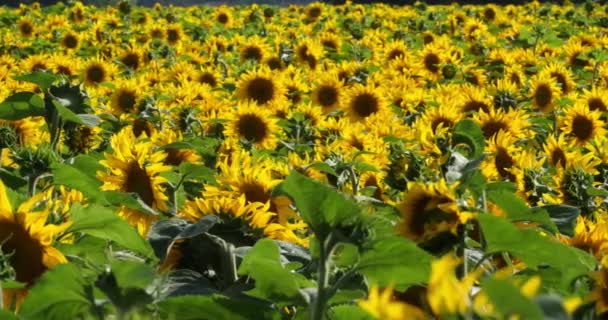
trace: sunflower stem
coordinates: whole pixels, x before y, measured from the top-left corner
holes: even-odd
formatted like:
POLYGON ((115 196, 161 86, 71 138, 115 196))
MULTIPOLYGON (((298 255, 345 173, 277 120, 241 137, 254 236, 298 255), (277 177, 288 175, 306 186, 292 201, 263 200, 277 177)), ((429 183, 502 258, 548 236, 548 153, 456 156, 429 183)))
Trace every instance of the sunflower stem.
POLYGON ((330 254, 333 250, 333 245, 332 232, 325 239, 321 239, 321 245, 319 249, 319 262, 317 268, 317 294, 313 302, 311 316, 311 320, 321 320, 324 318, 326 305, 328 298, 325 293, 330 293, 328 286, 330 259, 330 254))

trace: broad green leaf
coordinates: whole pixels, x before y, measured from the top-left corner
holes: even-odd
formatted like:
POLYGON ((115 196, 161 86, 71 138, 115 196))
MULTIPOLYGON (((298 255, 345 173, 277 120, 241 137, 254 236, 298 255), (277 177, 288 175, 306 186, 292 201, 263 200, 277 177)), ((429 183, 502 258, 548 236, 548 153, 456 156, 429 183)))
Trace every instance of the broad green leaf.
POLYGON ((40 71, 35 71, 35 72, 23 75, 12 77, 16 80, 28 82, 33 83, 39 86, 42 91, 45 91, 51 87, 53 83, 59 79, 59 77, 51 73, 40 71))
POLYGON ((71 215, 73 223, 67 232, 81 232, 96 237, 112 241, 125 248, 143 255, 148 258, 154 257, 154 252, 150 246, 137 232, 134 228, 108 208, 93 204, 84 207, 77 204, 72 206, 71 215))
POLYGON ((20 309, 19 315, 25 319, 30 319, 34 320, 38 319, 51 320, 76 319, 78 315, 82 314, 90 305, 85 293, 85 281, 80 275, 78 268, 72 264, 63 264, 57 266, 43 274, 42 276, 30 290, 28 295, 20 309))
POLYGON ((453 145, 457 145, 463 143, 467 145, 471 150, 472 154, 468 158, 476 158, 480 156, 483 152, 485 145, 485 139, 482 131, 480 127, 477 123, 472 120, 468 119, 464 119, 459 122, 455 125, 452 137, 452 141, 453 145))
POLYGON ((140 262, 124 260, 115 260, 111 262, 111 269, 117 281, 118 286, 121 288, 136 288, 145 289, 154 280, 155 274, 154 269, 149 265, 140 262))
POLYGON ((105 203, 104 193, 100 189, 102 182, 94 177, 90 176, 91 171, 85 171, 79 170, 78 166, 59 163, 56 163, 51 166, 51 171, 53 174, 53 183, 56 185, 63 185, 76 190, 80 191, 89 198, 93 202, 101 201, 101 203, 105 203))
POLYGON ((284 302, 293 303, 299 299, 299 289, 314 286, 311 282, 301 275, 290 271, 281 264, 279 249, 276 243, 269 239, 260 239, 248 253, 243 260, 237 272, 241 275, 245 275, 249 276, 255 280, 255 288, 247 292, 251 296, 262 298, 278 303, 284 302))
POLYGON ((541 224, 546 229, 554 233, 558 231, 557 228, 546 211, 542 210, 533 210, 527 206, 527 204, 513 193, 503 190, 498 191, 487 191, 487 197, 488 201, 492 202, 505 212, 508 219, 513 222, 520 221, 536 222, 541 224))
POLYGON ((489 214, 481 214, 478 218, 487 245, 486 250, 487 253, 509 252, 523 261, 530 268, 535 269, 541 266, 549 266, 563 272, 562 280, 565 286, 575 277, 586 274, 595 268, 596 260, 587 253, 580 250, 561 243, 549 236, 542 235, 537 231, 530 229, 520 230, 504 218, 493 216, 489 214))
POLYGON ((360 210, 355 202, 347 198, 334 189, 320 182, 316 181, 294 171, 287 178, 283 183, 278 186, 276 192, 280 194, 285 194, 293 200, 302 217, 320 237, 329 232, 331 227, 345 226, 354 224, 359 218, 360 210))
POLYGON ((124 206, 131 209, 139 211, 146 214, 157 216, 160 214, 145 203, 140 197, 137 193, 128 193, 116 191, 103 191, 104 196, 108 203, 118 206, 124 206))
POLYGON ((539 307, 542 311, 544 316, 544 319, 549 320, 567 320, 571 319, 569 313, 565 310, 564 305, 562 298, 556 295, 541 295, 536 297, 535 297, 534 301, 539 307))
POLYGON ((215 225, 220 222, 219 218, 213 215, 209 215, 204 217, 197 222, 193 224, 181 219, 172 219, 160 220, 153 225, 149 233, 148 238, 150 243, 153 248, 156 255, 159 259, 164 260, 169 252, 174 242, 178 240, 183 240, 193 238, 207 232, 215 225))
POLYGON ((401 237, 394 236, 387 238, 381 239, 365 250, 361 256, 357 269, 360 272, 368 278, 369 282, 383 286, 394 285, 398 288, 403 289, 411 285, 423 283, 427 281, 430 275, 431 264, 432 256, 423 250, 419 248, 416 244, 401 237))
POLYGON ((495 308, 502 316, 501 318, 506 319, 517 314, 522 319, 538 319, 540 320, 544 318, 541 310, 533 301, 522 295, 520 290, 508 280, 500 279, 490 278, 482 282, 482 287, 483 291, 489 298, 495 308))
POLYGON ((265 305, 243 300, 233 299, 220 295, 207 295, 203 296, 188 295, 184 296, 169 298, 158 303, 158 306, 165 319, 194 320, 237 320, 260 319, 275 319, 276 312, 273 312, 265 305))
POLYGON ((20 92, 7 97, 0 105, 0 119, 7 120, 17 120, 33 116, 43 116, 46 114, 46 110, 44 106, 44 100, 36 94, 31 92, 20 92))

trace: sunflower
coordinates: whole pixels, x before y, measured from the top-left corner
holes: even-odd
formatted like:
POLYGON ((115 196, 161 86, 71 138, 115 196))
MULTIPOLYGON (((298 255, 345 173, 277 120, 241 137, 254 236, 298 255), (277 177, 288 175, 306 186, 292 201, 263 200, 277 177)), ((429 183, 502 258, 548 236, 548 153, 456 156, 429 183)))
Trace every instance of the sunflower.
POLYGON ((606 134, 606 130, 604 128, 604 122, 600 120, 601 112, 597 111, 590 111, 584 103, 576 103, 575 105, 565 110, 564 111, 565 115, 559 119, 561 129, 566 134, 573 139, 574 143, 581 146, 584 145, 598 137, 602 137, 606 134))
POLYGON ((550 135, 545 142, 543 149, 546 161, 550 165, 557 168, 564 168, 569 167, 570 163, 574 160, 577 153, 572 150, 572 145, 567 142, 565 134, 561 133, 557 138, 553 135, 550 135))
MULTIPOLYGON (((154 144, 149 141, 137 141, 131 130, 125 129, 113 136, 110 142, 112 153, 106 153, 106 159, 99 162, 108 170, 98 172, 97 176, 103 183, 101 190, 111 190, 137 194, 145 204, 155 210, 164 211, 168 210, 167 202, 168 198, 164 193, 165 189, 163 184, 168 181, 159 174, 171 170, 171 167, 163 164, 167 154, 161 151, 154 151, 154 144)), ((121 206, 118 214, 131 224, 137 228, 141 235, 146 235, 151 224, 159 217, 121 206)))
POLYGON ((110 106, 115 115, 119 116, 125 114, 133 114, 137 112, 139 107, 139 103, 142 97, 142 95, 140 87, 135 79, 131 79, 127 80, 122 80, 116 84, 116 88, 113 93, 110 100, 110 106))
POLYGON ((523 152, 520 147, 515 146, 516 138, 509 133, 504 131, 499 131, 494 137, 493 139, 490 139, 487 151, 493 155, 485 158, 481 165, 481 170, 485 177, 491 180, 498 179, 506 179, 511 182, 516 183, 519 181, 518 176, 515 171, 519 166, 518 163, 518 157, 523 152))
POLYGON ((165 28, 166 42, 172 46, 177 46, 182 40, 184 36, 181 25, 179 24, 172 24, 168 26, 165 28))
POLYGON ((294 50, 297 61, 301 64, 307 65, 309 68, 314 70, 317 66, 320 59, 323 53, 323 49, 321 44, 319 42, 307 39, 306 39, 297 44, 294 50))
POLYGON ((399 209, 402 219, 397 228, 398 232, 405 237, 418 243, 429 240, 443 232, 455 232, 460 219, 453 188, 447 185, 446 180, 441 180, 436 182, 431 183, 409 182, 407 190, 402 201, 399 205, 399 209))
POLYGON ((508 132, 517 138, 524 138, 527 134, 527 126, 528 128, 526 114, 518 110, 513 109, 508 111, 492 109, 488 112, 480 111, 472 117, 479 123, 485 138, 490 139, 500 131, 508 132))
POLYGON ((557 63, 551 63, 544 68, 541 72, 543 76, 547 75, 552 78, 556 81, 561 90, 562 95, 566 95, 570 93, 576 89, 576 84, 573 79, 571 72, 565 67, 561 64, 557 63))
MULTIPOLYGON (((178 166, 182 163, 186 162, 196 164, 201 164, 202 162, 201 156, 197 154, 194 150, 189 149, 177 148, 164 148, 165 153, 166 152, 167 156, 164 160, 164 164, 171 166, 178 166)), ((181 132, 176 130, 169 130, 167 129, 157 134, 153 135, 153 139, 154 144, 160 147, 169 145, 173 143, 178 142, 183 140, 181 132)))
POLYGON ((33 22, 28 18, 19 19, 19 22, 17 22, 17 29, 19 29, 19 35, 20 33, 22 37, 30 38, 29 37, 33 36, 35 31, 36 31, 36 28, 33 22))
POLYGON ((80 68, 80 60, 72 58, 66 55, 61 54, 57 54, 50 57, 52 68, 56 74, 64 75, 69 77, 75 75, 80 68))
POLYGON ((231 10, 226 6, 219 6, 215 11, 215 16, 214 14, 215 21, 217 24, 222 26, 226 28, 231 28, 233 23, 233 20, 231 10))
POLYGON ((328 73, 324 75, 320 75, 311 94, 312 102, 322 108, 325 113, 338 109, 341 105, 343 85, 335 73, 328 73))
POLYGON ((382 114, 388 106, 388 102, 385 99, 385 94, 381 88, 362 85, 353 85, 345 94, 346 100, 342 107, 348 114, 353 121, 360 121, 372 116, 382 114))
POLYGON ((432 262, 431 267, 431 273, 428 285, 427 293, 427 297, 430 307, 434 314, 442 318, 448 315, 466 314, 470 309, 472 305, 471 292, 472 288, 477 280, 481 275, 480 268, 473 272, 467 274, 461 279, 457 278, 456 273, 457 268, 461 263, 460 259, 451 254, 447 254, 432 262))
POLYGON ((305 9, 305 13, 307 20, 311 21, 315 21, 316 20, 322 15, 324 8, 323 4, 318 2, 316 2, 308 5, 305 9))
POLYGON ((400 40, 396 40, 389 43, 384 47, 384 57, 386 61, 391 61, 400 58, 407 60, 408 55, 408 51, 407 46, 404 42, 400 40))
POLYGON ((558 238, 561 242, 589 253, 595 256, 598 261, 601 261, 608 252, 608 222, 604 215, 598 215, 598 219, 594 222, 587 218, 580 216, 577 217, 576 224, 574 228, 574 235, 571 237, 567 237, 558 233, 558 238))
POLYGON ((119 59, 120 63, 131 70, 136 71, 140 69, 144 64, 143 49, 137 48, 132 48, 134 49, 125 50, 122 54, 119 59))
POLYGON ((266 44, 265 39, 258 36, 254 36, 247 39, 244 44, 241 45, 239 51, 239 55, 241 62, 245 62, 249 60, 252 60, 259 63, 263 61, 270 53, 270 47, 266 44))
POLYGON ((253 101, 260 106, 271 106, 285 101, 285 90, 281 76, 275 72, 271 72, 268 68, 263 67, 255 71, 249 72, 241 77, 237 84, 237 95, 241 101, 253 100, 253 101))
POLYGON ((483 111, 487 113, 492 109, 493 103, 492 99, 490 95, 485 88, 480 88, 469 85, 465 85, 458 89, 461 90, 457 98, 457 103, 460 107, 461 112, 466 113, 476 112, 483 111))
POLYGON ((605 294, 608 290, 608 270, 606 265, 608 261, 605 260, 601 261, 601 266, 600 270, 593 273, 592 277, 595 281, 594 290, 588 295, 588 300, 595 302, 595 308, 597 316, 605 315, 608 310, 608 296, 605 294))
MULTIPOLYGON (((45 271, 58 264, 67 263, 65 256, 52 245, 56 237, 66 231, 72 222, 67 222, 59 224, 47 224, 48 217, 51 212, 47 209, 40 211, 32 211, 46 194, 38 194, 23 203, 14 212, 8 196, 4 183, 0 181, 0 244, 0 249, 5 256, 14 272, 16 281, 23 283, 28 287, 32 286, 35 282, 45 271)), ((17 309, 27 294, 27 289, 2 289, 3 306, 8 307, 15 305, 17 309)))
POLYGON ((224 197, 205 199, 198 197, 185 203, 178 216, 190 221, 195 222, 208 215, 216 215, 220 217, 224 217, 230 219, 237 219, 241 220, 245 223, 253 230, 263 230, 268 224, 271 219, 275 214, 268 211, 268 205, 257 202, 251 203, 247 203, 245 194, 236 198, 228 197, 224 197))
POLYGON ((219 86, 221 82, 221 75, 218 70, 212 69, 213 68, 208 68, 199 71, 196 73, 194 78, 196 82, 210 86, 211 88, 215 88, 219 86))
POLYGON ((264 234, 274 239, 284 240, 300 244, 307 244, 307 239, 305 235, 306 225, 301 219, 290 207, 290 202, 283 197, 272 197, 271 190, 282 181, 276 177, 274 169, 279 165, 268 159, 254 159, 243 151, 235 151, 230 157, 219 163, 220 174, 217 178, 220 187, 206 185, 202 195, 204 199, 214 199, 226 197, 237 198, 244 195, 247 204, 257 203, 262 204, 269 212, 275 214, 264 230, 264 234))
POLYGON ((102 143, 101 128, 97 127, 90 127, 82 125, 76 126, 65 126, 63 140, 64 144, 72 154, 87 153, 99 147, 102 143))
POLYGON ((554 108, 555 102, 560 95, 560 89, 558 85, 554 79, 547 75, 540 74, 531 78, 530 89, 531 87, 530 98, 533 106, 543 113, 547 113, 551 112, 554 108))
POLYGON ((591 111, 598 111, 602 113, 602 114, 608 112, 608 91, 604 88, 599 88, 595 87, 590 90, 584 90, 581 99, 583 99, 587 105, 588 109, 591 111))
POLYGON ((358 305, 375 319, 390 320, 407 320, 405 319, 418 320, 427 319, 427 317, 422 310, 412 305, 395 300, 393 290, 391 287, 380 289, 376 286, 374 286, 369 289, 368 297, 364 300, 357 300, 358 305))
POLYGON ((84 62, 84 66, 81 71, 83 83, 87 86, 96 86, 101 83, 111 81, 114 76, 116 69, 113 65, 108 63, 104 61, 99 58, 94 58, 84 62))
POLYGON ((80 38, 78 34, 72 31, 69 31, 62 36, 61 41, 60 43, 62 47, 68 50, 74 50, 78 48, 80 42, 80 38))
POLYGON ((234 139, 247 141, 257 148, 264 149, 274 149, 278 141, 276 134, 280 131, 276 120, 272 118, 272 114, 270 110, 264 109, 260 110, 254 102, 250 101, 243 103, 239 103, 236 109, 227 116, 229 122, 225 127, 224 133, 228 140, 234 139))

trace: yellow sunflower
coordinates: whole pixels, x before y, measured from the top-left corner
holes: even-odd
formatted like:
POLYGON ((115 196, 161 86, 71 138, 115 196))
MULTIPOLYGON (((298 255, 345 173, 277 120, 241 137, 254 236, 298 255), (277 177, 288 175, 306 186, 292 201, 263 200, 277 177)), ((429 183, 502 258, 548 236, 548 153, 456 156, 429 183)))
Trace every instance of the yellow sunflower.
POLYGON ((271 106, 285 101, 285 90, 281 76, 275 72, 271 72, 268 68, 262 67, 256 71, 252 71, 242 76, 237 85, 237 95, 240 100, 253 100, 257 104, 261 106, 271 106))
POLYGON ((547 75, 540 74, 531 78, 530 89, 531 87, 530 98, 533 106, 537 108, 540 112, 544 113, 548 113, 553 111, 555 102, 560 95, 561 91, 556 81, 551 77, 547 75))
POLYGON ((353 121, 360 121, 372 116, 382 114, 388 106, 388 102, 385 98, 384 92, 381 88, 362 85, 356 85, 351 87, 345 95, 347 97, 345 102, 342 107, 348 114, 353 121))
MULTIPOLYGON (((145 204, 155 210, 164 211, 168 210, 167 202, 168 198, 165 194, 165 188, 162 184, 168 181, 159 175, 172 169, 163 163, 167 155, 161 151, 155 151, 153 143, 149 141, 138 141, 131 130, 124 129, 111 138, 112 153, 106 153, 106 159, 99 161, 108 171, 100 171, 96 174, 103 183, 101 190, 111 190, 137 194, 145 204)), ((146 235, 150 225, 159 217, 131 209, 122 207, 118 214, 138 229, 141 235, 146 235)))
POLYGON ((398 224, 397 229, 401 235, 418 243, 428 240, 443 232, 456 232, 456 228, 460 221, 459 213, 453 189, 448 185, 444 179, 437 182, 429 183, 412 182, 408 184, 408 189, 399 207, 402 218, 401 222, 398 224))
POLYGON ((228 141, 233 140, 232 143, 242 140, 249 142, 258 149, 274 149, 278 141, 276 136, 279 131, 279 127, 276 120, 272 116, 272 112, 266 109, 260 109, 253 101, 243 103, 239 103, 237 107, 226 118, 230 121, 225 127, 224 133, 228 141))
POLYGON ((601 112, 597 111, 590 111, 584 103, 576 103, 575 105, 563 111, 565 114, 560 120, 561 128, 563 132, 573 139, 575 144, 582 146, 592 141, 598 137, 602 137, 606 134, 606 130, 604 128, 604 122, 600 120, 601 112))
POLYGON ((427 317, 422 310, 414 306, 394 299, 393 289, 390 287, 381 289, 376 286, 374 286, 369 289, 368 297, 364 300, 358 300, 357 302, 360 307, 368 313, 373 316, 374 319, 383 320, 418 320, 427 319, 427 317))
POLYGON ((335 110, 339 108, 343 99, 343 84, 335 73, 330 72, 319 76, 317 81, 311 94, 311 98, 314 104, 322 107, 323 111, 327 113, 327 112, 335 110))
POLYGON ((83 81, 86 86, 95 86, 101 83, 111 81, 116 73, 116 68, 111 64, 106 62, 99 58, 92 58, 84 63, 81 71, 81 77, 83 81))
MULTIPOLYGON (((14 211, 7 195, 5 185, 0 180, 0 241, 2 254, 9 258, 9 263, 15 273, 15 280, 24 283, 29 287, 47 270, 55 265, 67 262, 65 256, 53 246, 54 239, 65 231, 72 223, 68 222, 60 224, 47 224, 47 220, 50 213, 48 209, 41 211, 32 211, 45 194, 38 194, 23 203, 14 211)), ((2 289, 3 304, 6 308, 15 305, 17 309, 27 294, 27 289, 2 289)))

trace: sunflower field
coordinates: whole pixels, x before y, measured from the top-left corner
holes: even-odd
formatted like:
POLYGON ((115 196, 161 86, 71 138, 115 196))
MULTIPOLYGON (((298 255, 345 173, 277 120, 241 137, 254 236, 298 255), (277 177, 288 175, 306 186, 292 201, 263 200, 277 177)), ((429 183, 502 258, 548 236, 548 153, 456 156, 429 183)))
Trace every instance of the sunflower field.
POLYGON ((581 4, 470 5, 430 6, 420 2, 410 6, 313 3, 305 6, 134 6, 126 2, 100 8, 71 1, 50 6, 34 4, 0 8, 0 320, 52 319, 171 319, 313 319, 607 319, 608 311, 608 5, 592 2, 581 4))

